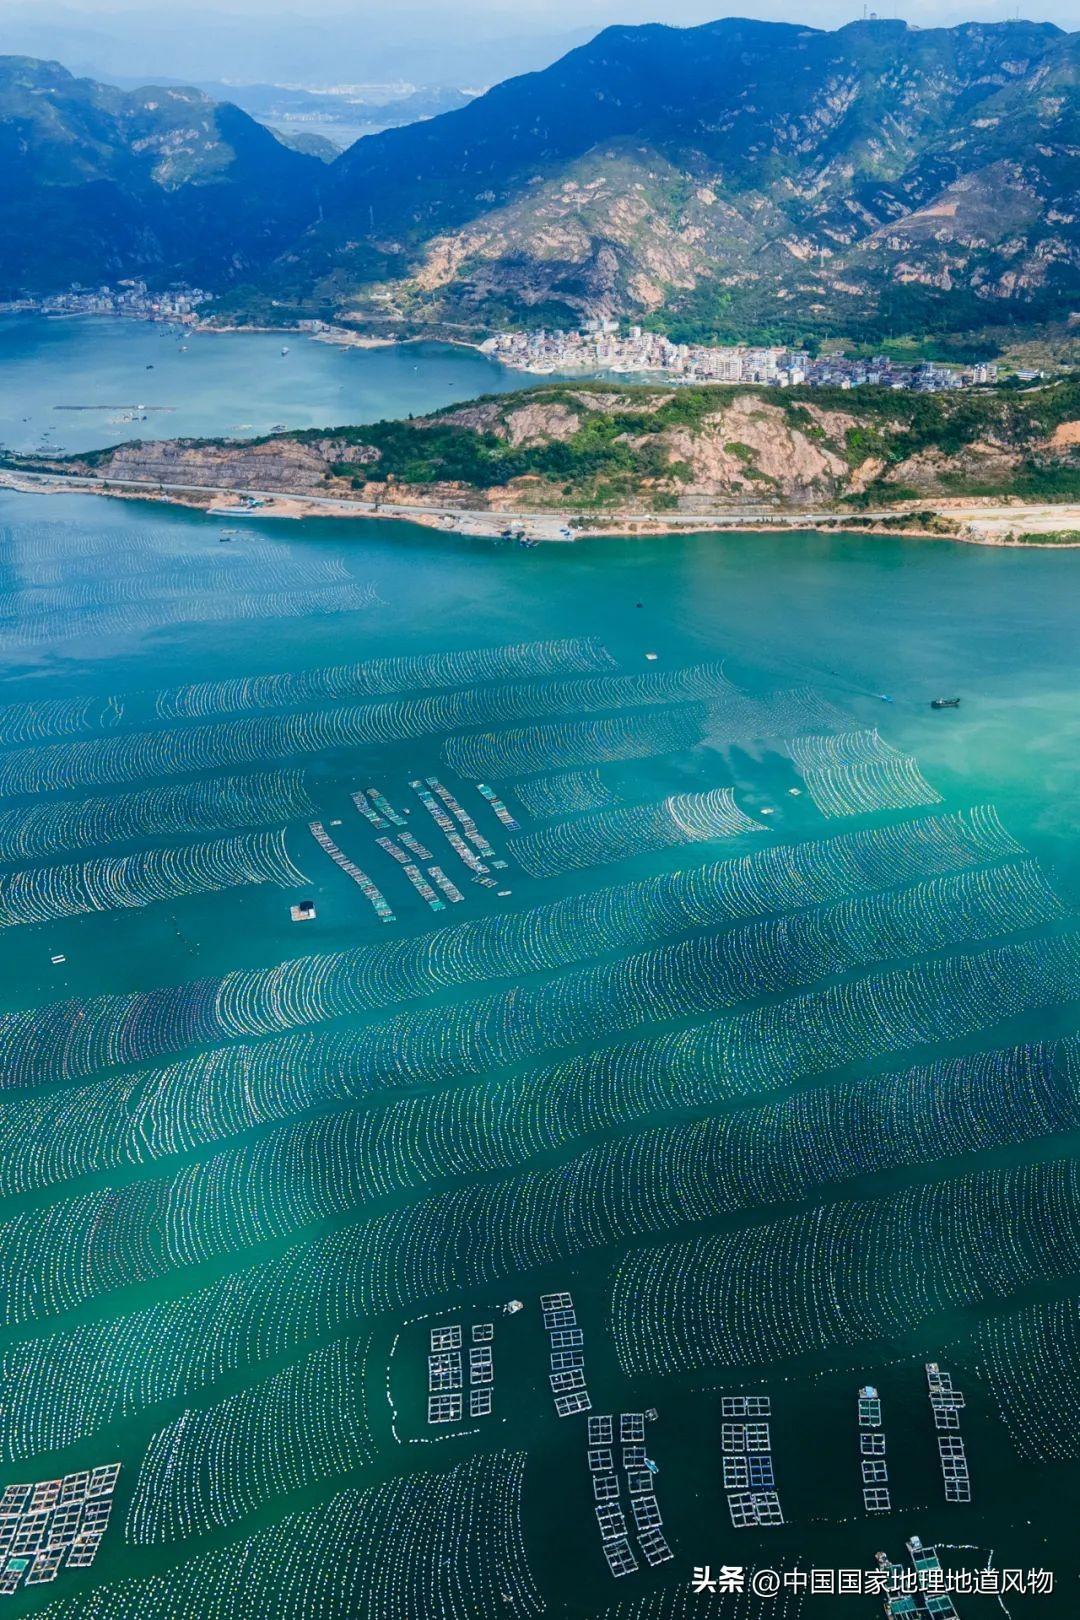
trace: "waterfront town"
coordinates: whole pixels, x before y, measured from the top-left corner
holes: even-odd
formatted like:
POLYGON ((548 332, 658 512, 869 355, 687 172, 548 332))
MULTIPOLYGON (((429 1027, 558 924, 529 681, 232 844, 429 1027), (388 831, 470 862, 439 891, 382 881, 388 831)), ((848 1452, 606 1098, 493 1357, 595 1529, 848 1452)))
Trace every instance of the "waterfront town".
POLYGON ((127 279, 114 286, 87 288, 75 286, 64 292, 36 298, 20 298, 0 302, 0 315, 23 314, 41 314, 53 316, 84 315, 117 316, 146 320, 158 320, 193 325, 197 320, 197 306, 208 301, 212 295, 205 290, 184 286, 163 291, 151 291, 143 280, 127 279))
POLYGON ((613 320, 593 320, 580 331, 543 330, 510 332, 493 336, 480 347, 515 369, 545 374, 573 371, 657 374, 682 382, 737 383, 782 386, 807 385, 846 388, 867 385, 931 392, 995 382, 998 368, 992 361, 965 366, 947 366, 926 361, 901 363, 882 355, 868 359, 832 355, 813 357, 807 352, 774 346, 709 346, 678 343, 634 324, 626 328, 613 320))
MULTIPOLYGON (((778 346, 685 344, 639 326, 598 317, 587 320, 580 330, 545 329, 499 332, 478 343, 479 350, 513 369, 542 375, 561 375, 574 372, 664 377, 678 383, 714 383, 851 388, 866 385, 934 393, 996 382, 999 367, 992 361, 948 365, 926 360, 903 362, 884 355, 867 358, 833 354, 813 356, 809 351, 778 346)), ((152 292, 143 280, 129 279, 112 286, 73 287, 63 293, 0 302, 0 315, 41 314, 48 316, 114 316, 197 327, 205 317, 198 310, 212 299, 210 292, 187 286, 152 292)), ((301 319, 294 329, 321 340, 365 347, 404 340, 408 334, 370 338, 355 329, 317 319, 301 319)), ((1021 372, 1021 379, 1034 380, 1040 373, 1021 372)))

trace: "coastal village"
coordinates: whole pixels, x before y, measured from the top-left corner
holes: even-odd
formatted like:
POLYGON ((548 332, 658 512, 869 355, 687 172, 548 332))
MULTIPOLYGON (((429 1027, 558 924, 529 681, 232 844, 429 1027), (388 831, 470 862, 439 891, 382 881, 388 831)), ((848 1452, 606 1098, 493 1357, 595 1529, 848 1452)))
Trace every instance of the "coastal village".
POLYGON ((146 320, 168 321, 188 325, 197 324, 197 307, 213 296, 205 290, 186 286, 162 291, 151 291, 143 280, 127 279, 114 286, 102 286, 95 288, 70 287, 67 291, 38 298, 19 298, 0 302, 0 315, 39 314, 54 316, 117 316, 146 320))
POLYGON ((864 385, 935 392, 992 383, 997 379, 997 365, 989 361, 965 366, 947 366, 927 361, 901 363, 882 355, 867 359, 832 355, 813 357, 806 351, 774 346, 711 346, 679 343, 635 324, 626 329, 613 319, 596 319, 578 331, 545 330, 498 333, 481 345, 482 350, 515 369, 542 374, 556 374, 574 370, 660 375, 687 383, 737 383, 777 386, 809 385, 848 388, 864 385))
MULTIPOLYGON (((546 329, 499 332, 478 343, 479 350, 516 371, 555 376, 574 372, 661 377, 683 384, 712 383, 849 388, 867 385, 923 392, 938 392, 991 384, 998 380, 998 364, 989 360, 954 366, 924 360, 903 362, 884 355, 865 358, 835 354, 812 356, 809 351, 778 346, 688 344, 676 342, 659 333, 609 318, 589 318, 579 330, 546 329)), ((92 289, 77 287, 44 298, 0 301, 0 314, 86 315, 113 316, 194 326, 205 324, 205 306, 213 296, 202 289, 184 286, 152 292, 143 280, 133 279, 92 289)), ((407 332, 371 339, 346 326, 305 318, 295 328, 307 336, 351 346, 374 346, 407 340, 407 332)), ((1022 381, 1035 380, 1041 373, 1019 372, 1022 381)))

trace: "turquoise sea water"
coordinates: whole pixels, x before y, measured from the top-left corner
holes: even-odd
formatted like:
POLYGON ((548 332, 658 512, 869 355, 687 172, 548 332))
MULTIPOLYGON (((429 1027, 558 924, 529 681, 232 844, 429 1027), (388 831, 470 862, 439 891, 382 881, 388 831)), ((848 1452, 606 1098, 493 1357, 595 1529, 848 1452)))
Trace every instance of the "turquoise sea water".
POLYGON ((5 381, 0 407, 0 444, 21 453, 44 446, 76 452, 136 438, 264 434, 275 426, 316 427, 416 414, 481 394, 521 387, 530 380, 473 350, 428 343, 373 349, 345 349, 294 334, 192 332, 159 324, 90 317, 0 317, 0 373, 5 381))
MULTIPOLYGON (((1069 1175, 1080 1109, 1070 1037, 1077 1029, 1076 556, 818 535, 606 540, 523 551, 380 522, 247 523, 227 546, 207 517, 90 497, 0 500, 0 917, 43 917, 0 929, 3 1011, 0 1069, 1 1485, 121 1461, 113 1516, 92 1566, 10 1598, 12 1612, 84 1616, 407 1616, 828 1617, 880 1613, 873 1595, 762 1602, 689 1595, 694 1565, 866 1568, 916 1533, 959 1563, 1055 1570, 1056 1595, 1004 1599, 1012 1616, 1074 1613, 1072 1508, 1079 1476, 1078 1196, 1069 1175), (670 1562, 645 1566, 616 1439, 612 1460, 638 1570, 615 1581, 603 1559, 582 1416, 555 1417, 540 1294, 572 1293, 593 1415, 641 1413, 670 1562), (723 1489, 722 1398, 766 1394, 783 1528, 733 1530, 723 1489), (492 1413, 438 1426, 427 1421, 429 1332, 447 1325, 493 1324, 492 1413), (384 794, 465 898, 436 913, 416 893, 349 796, 370 787, 384 794), (972 1503, 946 1505, 922 1365, 935 1358, 961 1387, 972 1503), (506 865, 480 886, 409 783, 434 775, 506 865), (864 1513, 854 1399, 866 1382, 881 1391, 892 1512, 864 1513), (388 925, 310 835, 312 820, 376 883, 397 917, 388 925), (547 765, 589 774, 540 788, 566 815, 530 816, 547 765), (508 833, 474 784, 479 772, 522 826, 508 833), (293 924, 290 904, 313 898, 316 921, 293 924), (244 839, 209 862, 203 845, 244 839)), ((994 1597, 967 1597, 961 1615, 998 1614, 994 1597)))

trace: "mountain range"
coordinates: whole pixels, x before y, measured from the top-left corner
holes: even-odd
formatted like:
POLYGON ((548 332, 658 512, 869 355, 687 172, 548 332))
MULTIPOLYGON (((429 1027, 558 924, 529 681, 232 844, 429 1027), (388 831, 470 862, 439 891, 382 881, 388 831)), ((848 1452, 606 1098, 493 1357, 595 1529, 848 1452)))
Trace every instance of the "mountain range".
POLYGON ((154 283, 186 282, 218 289, 262 270, 312 220, 312 175, 324 171, 318 159, 291 150, 236 106, 215 102, 197 90, 172 86, 128 92, 69 75, 58 63, 0 57, 0 296, 54 292, 76 283, 96 284, 139 275, 154 283))
POLYGON ((0 289, 8 293, 131 274, 198 281, 222 294, 224 310, 333 318, 417 329, 574 322, 596 312, 646 321, 684 337, 877 335, 1063 319, 1080 305, 1080 34, 1026 21, 925 30, 873 19, 832 31, 727 18, 692 30, 655 25, 610 28, 544 70, 504 82, 454 112, 362 139, 329 165, 288 149, 239 110, 184 89, 121 91, 68 77, 58 65, 0 58, 0 153, 14 182, 1 202, 0 289))

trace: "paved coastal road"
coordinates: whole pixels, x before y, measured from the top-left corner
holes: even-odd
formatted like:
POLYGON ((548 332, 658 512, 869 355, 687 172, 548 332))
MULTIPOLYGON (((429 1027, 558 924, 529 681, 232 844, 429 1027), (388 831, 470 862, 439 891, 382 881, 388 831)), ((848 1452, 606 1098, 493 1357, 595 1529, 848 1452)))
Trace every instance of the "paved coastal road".
MULTIPOLYGON (((235 501, 248 497, 268 504, 250 511, 252 517, 295 517, 327 515, 357 515, 404 519, 456 533, 495 536, 509 526, 522 529, 529 539, 556 541, 572 538, 564 532, 571 514, 440 507, 263 490, 114 478, 104 481, 84 475, 61 475, 0 471, 0 487, 56 492, 68 489, 139 494, 223 497, 235 501)), ((824 511, 777 512, 760 507, 691 512, 625 513, 577 531, 581 534, 619 532, 639 527, 656 532, 689 531, 719 528, 801 528, 812 526, 850 527, 853 514, 824 511)), ((926 502, 919 510, 934 510, 970 528, 957 538, 1004 544, 1011 529, 1027 532, 1080 530, 1080 504, 1044 505, 978 504, 953 500, 940 503, 926 502)), ((857 513, 861 522, 895 518, 904 511, 892 508, 857 513)))

